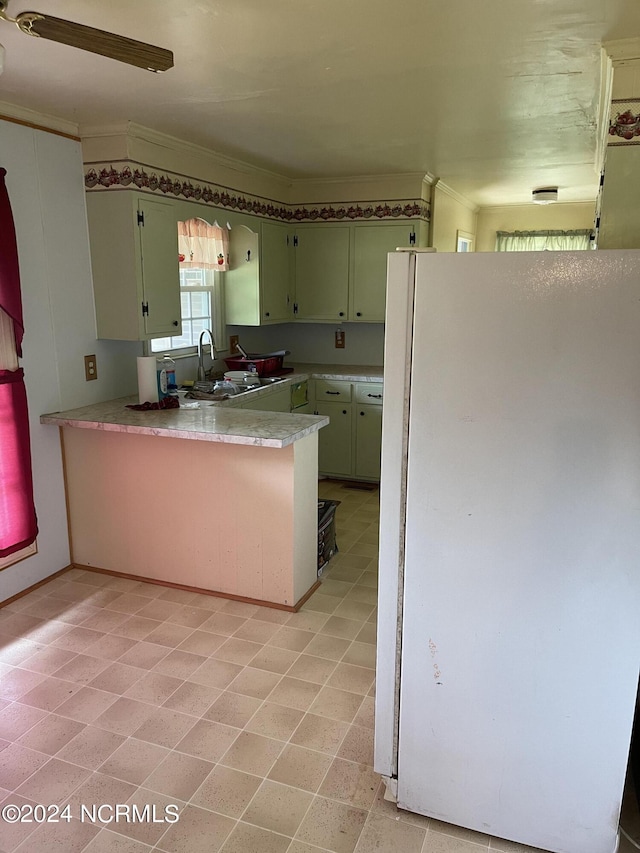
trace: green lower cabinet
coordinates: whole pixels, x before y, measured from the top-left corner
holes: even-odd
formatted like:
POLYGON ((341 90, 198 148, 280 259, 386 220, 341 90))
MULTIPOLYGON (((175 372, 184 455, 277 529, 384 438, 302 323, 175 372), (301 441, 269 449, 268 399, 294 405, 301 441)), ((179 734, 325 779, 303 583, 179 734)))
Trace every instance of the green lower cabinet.
POLYGON ((287 384, 287 387, 264 395, 257 398, 252 401, 246 401, 241 404, 241 408, 261 411, 290 412, 291 408, 291 393, 290 388, 287 384))
POLYGON ((381 405, 361 405, 355 407, 355 431, 356 435, 355 466, 355 476, 365 479, 379 480, 381 463, 382 409, 381 405))
POLYGON ((338 379, 318 379, 314 381, 315 413, 330 416, 330 425, 319 431, 319 472, 325 475, 348 479, 379 482, 381 465, 382 415, 383 386, 381 382, 362 382, 352 383, 338 379), (338 395, 342 398, 328 402, 324 395, 338 395))
POLYGON ((352 403, 330 402, 321 401, 316 403, 315 412, 320 415, 324 415, 330 417, 330 424, 319 431, 319 437, 318 464, 320 473, 332 475, 350 477, 352 472, 352 403))

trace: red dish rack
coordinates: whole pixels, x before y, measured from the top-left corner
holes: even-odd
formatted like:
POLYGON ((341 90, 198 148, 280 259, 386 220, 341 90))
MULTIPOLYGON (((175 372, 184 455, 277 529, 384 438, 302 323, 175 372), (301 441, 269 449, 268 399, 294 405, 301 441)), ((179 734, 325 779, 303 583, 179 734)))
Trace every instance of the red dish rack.
POLYGON ((249 359, 242 356, 232 356, 224 359, 227 366, 230 370, 242 370, 252 372, 257 372, 258 376, 271 376, 281 374, 288 371, 283 366, 283 358, 290 353, 287 350, 282 352, 265 354, 249 354, 249 359))

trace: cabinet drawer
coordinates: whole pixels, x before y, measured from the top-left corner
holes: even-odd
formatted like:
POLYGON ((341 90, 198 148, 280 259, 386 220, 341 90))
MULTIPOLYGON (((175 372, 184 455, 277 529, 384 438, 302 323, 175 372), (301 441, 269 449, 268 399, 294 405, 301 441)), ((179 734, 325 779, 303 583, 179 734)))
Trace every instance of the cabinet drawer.
POLYGON ((382 405, 383 401, 383 383, 365 382, 367 383, 355 383, 355 402, 370 405, 382 405))
POLYGON ((315 380, 315 399, 317 402, 326 401, 337 401, 351 402, 351 382, 335 380, 315 380))

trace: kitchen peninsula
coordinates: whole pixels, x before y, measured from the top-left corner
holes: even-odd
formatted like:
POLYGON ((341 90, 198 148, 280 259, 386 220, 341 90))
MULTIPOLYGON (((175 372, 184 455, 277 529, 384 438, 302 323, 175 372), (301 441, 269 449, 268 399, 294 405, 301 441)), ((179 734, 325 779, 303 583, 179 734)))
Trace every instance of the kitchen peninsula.
POLYGON ((137 399, 124 398, 69 411, 43 415, 40 422, 59 426, 64 455, 72 564, 202 590, 294 611, 317 586, 317 512, 318 430, 328 424, 328 417, 241 409, 216 405, 142 412, 125 407, 137 399))

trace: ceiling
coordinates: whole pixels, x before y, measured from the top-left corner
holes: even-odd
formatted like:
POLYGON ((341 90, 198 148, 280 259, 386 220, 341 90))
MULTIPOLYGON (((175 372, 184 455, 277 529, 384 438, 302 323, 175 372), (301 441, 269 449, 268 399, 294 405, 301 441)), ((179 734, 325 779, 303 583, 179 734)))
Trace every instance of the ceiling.
MULTIPOLYGON (((603 41, 640 36, 640 4, 635 0, 272 0, 134 0, 89 3, 84 0, 34 0, 36 10, 169 48, 175 53, 175 67, 164 74, 151 73, 66 46, 26 36, 9 23, 0 22, 0 40, 6 48, 5 68, 0 80, 0 100, 72 121, 82 127, 134 122, 296 179, 425 172, 437 177, 477 205, 529 202, 532 187, 558 185, 560 202, 594 199, 597 185, 596 158, 601 71, 600 46, 603 41)), ((31 3, 9 0, 9 15, 33 8, 31 3)))

